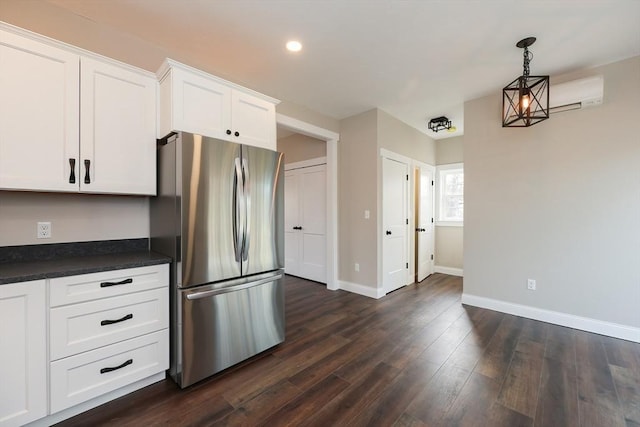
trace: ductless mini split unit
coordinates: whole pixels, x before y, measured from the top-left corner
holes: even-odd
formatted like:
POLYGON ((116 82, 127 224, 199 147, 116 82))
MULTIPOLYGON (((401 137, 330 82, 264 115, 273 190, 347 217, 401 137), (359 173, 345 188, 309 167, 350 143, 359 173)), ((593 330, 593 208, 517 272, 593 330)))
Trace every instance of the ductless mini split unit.
POLYGON ((603 99, 604 84, 602 76, 594 76, 553 85, 549 88, 549 109, 550 113, 554 113, 602 105, 603 99))

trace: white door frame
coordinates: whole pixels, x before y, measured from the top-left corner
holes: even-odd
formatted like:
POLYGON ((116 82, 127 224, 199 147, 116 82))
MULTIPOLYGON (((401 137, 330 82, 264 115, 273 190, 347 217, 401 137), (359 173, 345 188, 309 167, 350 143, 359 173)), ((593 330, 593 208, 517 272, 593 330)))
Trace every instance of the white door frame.
POLYGON ((337 133, 285 115, 278 113, 276 115, 276 121, 279 126, 292 131, 321 140, 326 141, 326 189, 327 193, 326 214, 326 254, 327 270, 326 274, 327 284, 327 289, 332 290, 338 290, 337 259, 338 253, 337 218, 338 195, 337 186, 337 168, 338 154, 337 144, 339 140, 339 134, 337 133))

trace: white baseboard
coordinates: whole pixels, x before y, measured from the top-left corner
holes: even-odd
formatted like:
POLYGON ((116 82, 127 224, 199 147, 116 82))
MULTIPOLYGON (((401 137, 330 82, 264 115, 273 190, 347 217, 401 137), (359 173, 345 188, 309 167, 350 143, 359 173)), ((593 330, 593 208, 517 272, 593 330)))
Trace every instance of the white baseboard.
POLYGON ((479 307, 558 325, 586 331, 621 339, 640 343, 640 328, 633 327, 564 313, 488 298, 463 293, 462 298, 462 303, 468 305, 479 307))
POLYGON ((383 290, 381 289, 359 284, 343 281, 339 281, 339 289, 365 296, 376 299, 382 298, 385 294, 383 290))
POLYGON ((439 273, 456 276, 463 277, 463 269, 459 268, 448 267, 442 266, 434 266, 434 271, 435 273, 439 273))

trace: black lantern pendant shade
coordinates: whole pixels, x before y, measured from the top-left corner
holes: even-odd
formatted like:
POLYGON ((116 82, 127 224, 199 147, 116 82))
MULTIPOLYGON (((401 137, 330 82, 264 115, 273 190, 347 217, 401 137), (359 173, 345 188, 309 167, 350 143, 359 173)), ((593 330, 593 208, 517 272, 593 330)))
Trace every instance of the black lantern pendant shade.
POLYGON ((536 40, 534 36, 519 41, 516 46, 524 49, 523 75, 517 78, 503 89, 503 127, 528 127, 540 122, 549 118, 549 76, 529 76, 529 66, 532 56, 528 49, 536 40))

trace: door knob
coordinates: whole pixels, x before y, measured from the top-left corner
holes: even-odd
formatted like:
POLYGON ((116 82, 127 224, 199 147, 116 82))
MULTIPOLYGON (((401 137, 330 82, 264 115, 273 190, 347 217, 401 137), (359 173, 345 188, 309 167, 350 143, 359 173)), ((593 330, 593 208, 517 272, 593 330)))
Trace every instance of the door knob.
POLYGON ((393 233, 391 231, 387 230, 386 233, 386 235, 390 235, 393 233))

